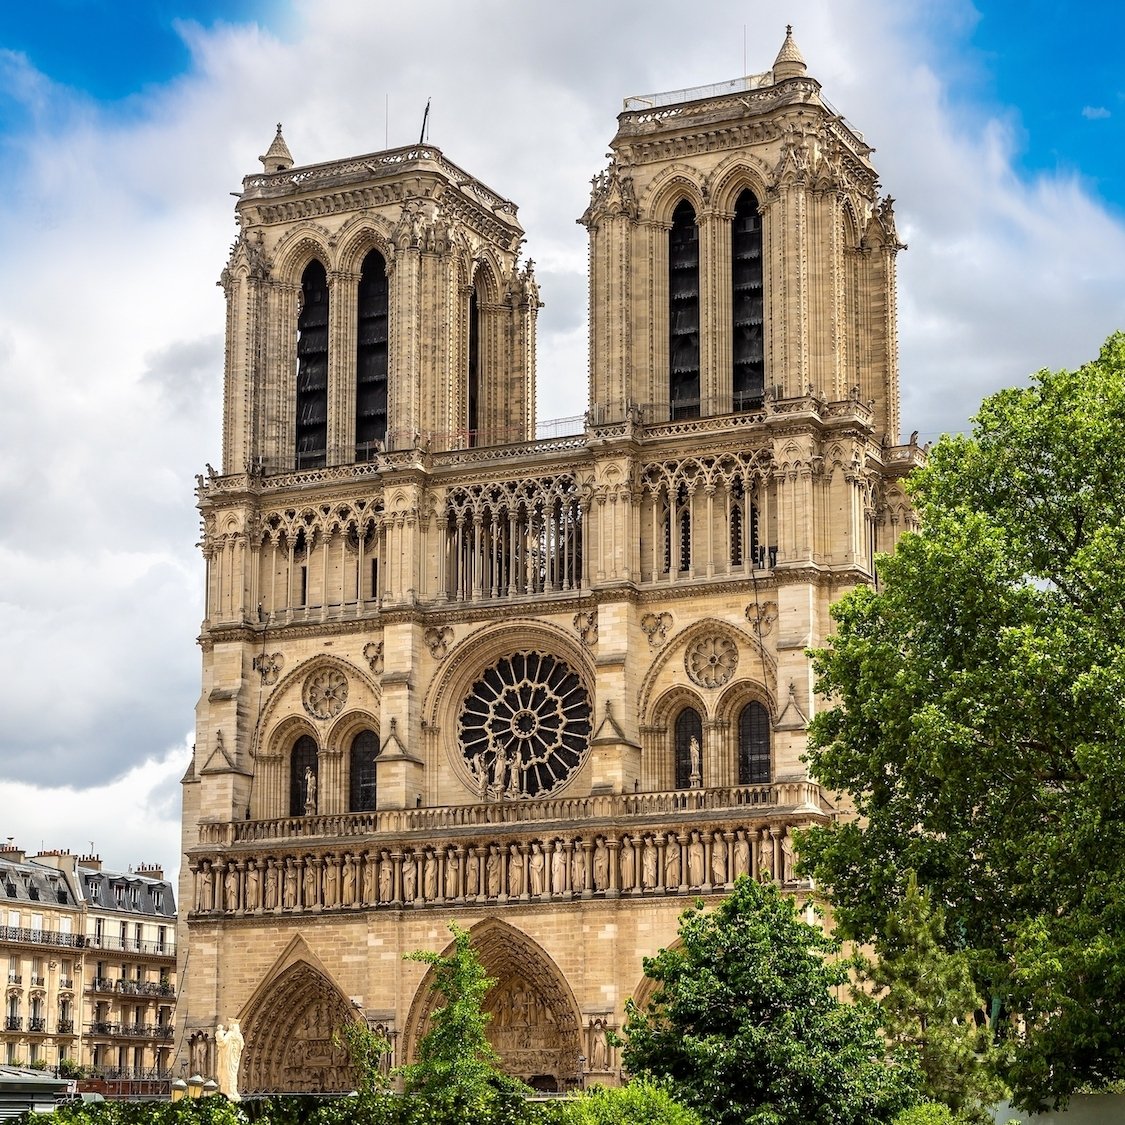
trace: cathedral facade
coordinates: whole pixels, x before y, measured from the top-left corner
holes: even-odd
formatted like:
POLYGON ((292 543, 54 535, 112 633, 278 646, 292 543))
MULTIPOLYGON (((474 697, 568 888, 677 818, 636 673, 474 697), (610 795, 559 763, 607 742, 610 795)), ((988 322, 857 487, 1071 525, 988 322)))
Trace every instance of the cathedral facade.
POLYGON ((245 1038, 241 1090, 350 1089, 354 1080, 332 1034, 346 1020, 363 1018, 392 1041, 394 1064, 411 1060, 432 1005, 426 967, 402 955, 449 945, 451 919, 468 929, 492 977, 490 1035, 508 1070, 544 1090, 618 1078, 619 1062, 604 1033, 621 1025, 626 998, 645 996, 642 958, 675 941, 678 914, 696 897, 715 902, 743 872, 797 889, 791 832, 838 814, 801 761, 807 722, 817 707, 807 655, 830 631, 829 605, 850 587, 873 580, 873 561, 914 519, 900 484, 921 453, 899 442, 894 220, 861 135, 824 102, 790 34, 770 71, 715 86, 628 100, 582 221, 590 236, 590 407, 581 433, 535 441, 535 329, 540 297, 514 206, 426 143, 313 166, 295 166, 280 131, 236 203, 240 232, 222 276, 227 306, 222 470, 198 481, 208 585, 195 756, 184 780, 181 948, 187 951, 180 1007, 180 1063, 208 1075, 217 1026, 239 1018, 245 1038))

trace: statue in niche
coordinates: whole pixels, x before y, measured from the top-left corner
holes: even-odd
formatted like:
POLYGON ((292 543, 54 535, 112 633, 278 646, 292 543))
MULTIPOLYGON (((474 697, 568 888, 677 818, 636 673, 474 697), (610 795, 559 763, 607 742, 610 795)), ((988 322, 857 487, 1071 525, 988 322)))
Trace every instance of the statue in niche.
POLYGON ((521 897, 524 889, 524 877, 523 860, 518 843, 514 843, 510 846, 509 875, 509 897, 521 897))
POLYGON ((245 907, 247 911, 255 911, 259 908, 260 877, 257 862, 251 858, 248 864, 246 876, 245 891, 245 907))
POLYGON ((672 889, 679 886, 681 869, 681 849, 675 833, 668 833, 666 845, 665 875, 664 884, 667 889, 672 889))
POLYGON ((310 857, 306 859, 304 871, 304 908, 310 908, 317 904, 318 898, 317 894, 318 888, 318 882, 316 866, 316 861, 310 857))
POLYGON ((657 882, 658 855, 653 836, 646 836, 642 853, 643 885, 644 889, 655 889, 657 882))
POLYGON ((424 898, 431 902, 437 900, 437 867, 435 853, 430 849, 426 849, 423 867, 423 876, 424 898))
POLYGON ((296 908, 298 881, 295 861, 289 857, 285 862, 285 866, 283 890, 283 905, 285 909, 292 909, 296 908))
POLYGON ((763 829, 761 835, 761 842, 759 850, 759 868, 758 877, 764 882, 773 880, 775 876, 774 861, 774 849, 773 842, 767 830, 763 829))
POLYGON ((692 832, 691 839, 688 849, 689 884, 694 887, 701 887, 705 880, 705 857, 704 848, 698 832, 692 832))
POLYGON ((355 862, 351 855, 345 855, 343 863, 343 905, 348 906, 355 904, 356 885, 355 862))
POLYGON ((233 861, 228 864, 224 882, 225 907, 227 911, 237 911, 239 906, 238 899, 238 874, 236 865, 233 861))
POLYGON ((552 855, 551 867, 552 889, 554 894, 562 894, 566 888, 566 861, 563 841, 557 839, 554 844, 554 849, 552 855))
POLYGON ((689 752, 690 774, 689 783, 692 788, 697 788, 701 786, 701 749, 697 738, 693 735, 690 740, 689 745, 689 752))
POLYGON ((190 1058, 190 1072, 194 1075, 207 1075, 211 1074, 210 1057, 210 1042, 206 1033, 198 1032, 191 1037, 189 1054, 190 1058))
POLYGON ((316 775, 310 766, 306 766, 305 775, 305 802, 304 811, 306 816, 311 816, 316 814, 317 808, 317 780, 316 775))
POLYGON ((586 876, 583 850, 580 844, 576 844, 572 855, 571 866, 571 890, 576 893, 582 893, 586 887, 586 876))
POLYGON ((480 870, 481 860, 473 847, 467 860, 466 883, 466 897, 477 897, 480 892, 480 870))
POLYGON ((366 853, 362 858, 362 902, 366 905, 374 904, 377 900, 376 884, 377 878, 377 860, 375 856, 366 853))
POLYGON ((794 881, 795 852, 792 839, 788 832, 782 838, 783 878, 784 883, 790 883, 794 881))
POLYGON ((340 876, 338 862, 335 857, 328 857, 325 861, 324 896, 324 905, 329 908, 338 905, 339 899, 339 880, 340 876))
POLYGON ((629 836, 625 836, 621 843, 621 889, 627 891, 632 889, 636 884, 636 857, 633 845, 633 841, 629 836))
POLYGON ((490 844, 486 866, 487 880, 487 894, 490 898, 499 896, 501 887, 500 856, 498 847, 490 844))
POLYGON ((379 868, 379 902, 388 903, 392 900, 393 865, 388 852, 384 850, 380 853, 379 868))
POLYGON ((544 894, 545 873, 546 861, 539 843, 532 843, 529 861, 530 892, 533 897, 540 897, 544 894))
POLYGON ((446 854, 445 861, 445 898, 451 900, 460 896, 459 880, 461 859, 456 850, 450 846, 446 854))
POLYGON ((609 860, 608 849, 604 839, 599 837, 595 846, 593 860, 593 872, 594 890, 599 891, 605 891, 608 887, 609 860))
POLYGON ((727 882, 727 858, 728 852, 727 845, 721 833, 715 832, 712 848, 712 885, 717 886, 725 886, 727 882))
POLYGON ((417 864, 413 852, 406 852, 402 862, 402 875, 403 897, 404 901, 409 902, 415 900, 417 887, 417 864))
POLYGON ((203 912, 212 910, 213 894, 213 878, 209 862, 204 860, 197 874, 195 907, 197 911, 203 912))
POLYGON ((590 1071, 607 1072, 609 1068, 609 1046, 607 1036, 607 1027, 604 1020, 595 1020, 591 1022, 590 1033, 590 1071))
POLYGON ((265 908, 272 911, 278 907, 278 871, 276 862, 272 857, 267 860, 267 865, 265 881, 265 908))
POLYGON ((734 847, 734 871, 735 877, 749 873, 750 867, 750 847, 743 830, 738 830, 734 847))

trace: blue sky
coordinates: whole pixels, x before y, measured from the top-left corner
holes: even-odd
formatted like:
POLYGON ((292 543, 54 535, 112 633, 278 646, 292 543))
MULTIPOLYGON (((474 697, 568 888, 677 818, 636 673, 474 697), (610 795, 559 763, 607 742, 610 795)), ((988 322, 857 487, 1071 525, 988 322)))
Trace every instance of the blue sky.
POLYGON ((506 0, 39 0, 39 4, 0 3, 0 393, 5 406, 0 458, 0 636, 0 832, 27 847, 97 847, 112 866, 147 860, 178 866, 178 781, 188 764, 200 668, 195 642, 203 607, 194 475, 219 460, 224 308, 217 280, 235 233, 231 194, 258 165, 279 120, 298 164, 413 142, 427 98, 432 98, 430 141, 518 205, 544 301, 538 336, 539 418, 579 415, 585 407, 587 253, 581 215, 625 96, 726 80, 742 71, 744 25, 748 70, 768 70, 789 24, 827 99, 865 134, 909 249, 898 258, 903 433, 961 430, 983 396, 1042 367, 1075 366, 1092 357, 1111 330, 1125 328, 1125 76, 1117 61, 1125 34, 1125 5, 943 0, 709 0, 685 23, 682 1, 506 0))

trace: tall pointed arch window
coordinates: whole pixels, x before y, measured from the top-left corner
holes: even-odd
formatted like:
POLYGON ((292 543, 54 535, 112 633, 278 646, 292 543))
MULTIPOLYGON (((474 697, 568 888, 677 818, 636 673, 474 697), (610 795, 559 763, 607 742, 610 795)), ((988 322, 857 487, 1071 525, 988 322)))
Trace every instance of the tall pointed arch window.
POLYGON ((477 288, 475 284, 470 293, 468 315, 468 345, 466 379, 467 399, 466 427, 468 432, 468 445, 474 446, 478 443, 480 395, 480 327, 481 313, 477 288))
POLYGON ((385 258, 377 251, 371 250, 362 263, 358 291, 356 365, 356 407, 355 428, 356 462, 373 460, 379 443, 385 443, 387 430, 388 394, 389 293, 385 258))
POLYGON ((669 395, 671 418, 694 418, 700 416, 700 322, 698 229, 694 209, 685 199, 675 208, 669 238, 669 395))
POLYGON ((314 259, 306 268, 302 276, 301 310, 298 317, 296 415, 296 444, 295 467, 301 469, 325 466, 327 454, 329 293, 326 271, 322 263, 314 259))
POLYGON ((380 749, 377 735, 373 731, 365 730, 359 733, 352 742, 349 757, 349 812, 373 811, 376 807, 376 758, 380 749))
POLYGON ((304 816, 309 794, 309 776, 307 771, 311 770, 311 776, 314 780, 314 787, 318 771, 317 744, 312 737, 305 735, 297 739, 290 753, 290 816, 304 816))
POLYGON ((743 785, 768 784, 771 780, 771 768, 770 723, 768 711, 760 702, 752 701, 741 710, 738 726, 738 784, 743 785))
POLYGON ((695 740, 697 747, 702 747, 702 721, 698 711, 689 707, 681 711, 676 718, 674 732, 674 749, 675 789, 685 789, 691 787, 692 763, 692 741, 695 740))
POLYGON ((752 191, 744 190, 737 199, 731 233, 732 275, 733 359, 733 408, 735 412, 755 408, 761 404, 764 393, 764 362, 762 222, 757 199, 752 191))

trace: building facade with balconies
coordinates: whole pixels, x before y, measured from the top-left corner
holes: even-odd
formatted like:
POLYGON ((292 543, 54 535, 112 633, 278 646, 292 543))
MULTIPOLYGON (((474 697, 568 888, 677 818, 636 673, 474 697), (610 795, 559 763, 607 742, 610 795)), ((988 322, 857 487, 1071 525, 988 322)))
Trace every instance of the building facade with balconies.
POLYGON ((697 896, 714 902, 744 873, 796 887, 792 831, 838 814, 801 761, 808 719, 818 707, 806 652, 826 639, 831 601, 873 575, 874 557, 914 521, 900 482, 922 454, 899 441, 894 218, 861 135, 827 104, 789 34, 771 70, 715 86, 627 100, 584 216, 590 243, 590 408, 580 431, 535 441, 535 326, 540 297, 514 205, 426 144, 301 168, 279 132, 235 204, 240 231, 221 279, 227 302, 223 466, 197 481, 207 576, 195 756, 184 778, 181 936, 190 955, 183 996, 184 1065, 209 1075, 217 1026, 238 1017, 244 1030, 243 1090, 350 1088, 353 1079, 333 1032, 360 1015, 392 1040, 395 1063, 411 1059, 433 1002, 425 969, 402 954, 446 947, 451 917, 468 928, 497 987, 489 994, 490 1035, 508 1070, 545 1089, 616 1078, 619 1062, 605 1032, 621 1025, 626 998, 646 993, 640 961, 675 939, 678 914, 697 896))

